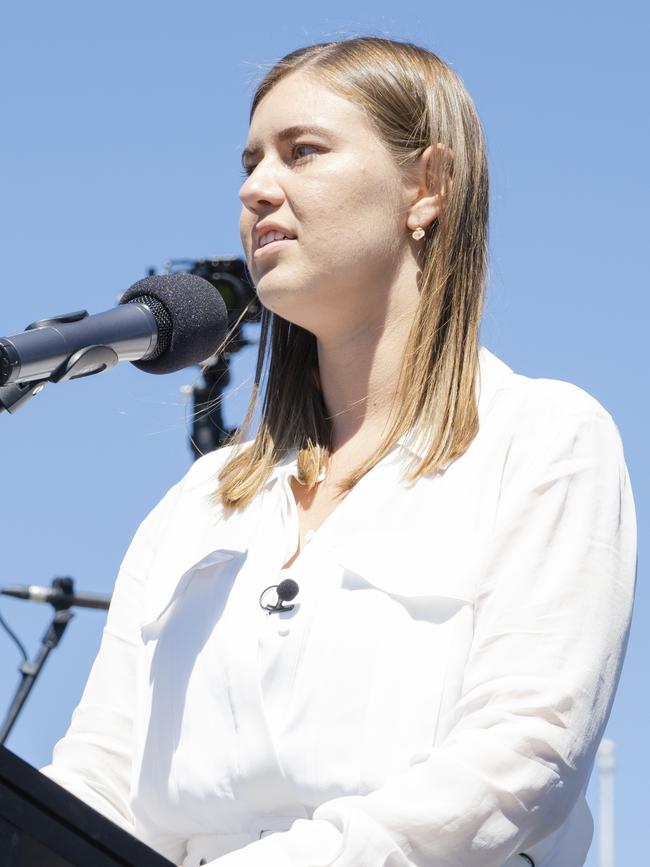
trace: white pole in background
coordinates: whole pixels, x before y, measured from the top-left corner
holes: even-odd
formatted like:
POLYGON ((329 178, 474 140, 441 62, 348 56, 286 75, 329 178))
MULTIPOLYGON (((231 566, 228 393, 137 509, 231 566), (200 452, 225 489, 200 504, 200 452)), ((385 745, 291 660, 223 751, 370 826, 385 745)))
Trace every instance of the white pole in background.
POLYGON ((599 774, 599 815, 600 867, 615 867, 614 862, 614 786, 615 746, 614 741, 604 738, 600 744, 597 755, 597 759, 599 774))

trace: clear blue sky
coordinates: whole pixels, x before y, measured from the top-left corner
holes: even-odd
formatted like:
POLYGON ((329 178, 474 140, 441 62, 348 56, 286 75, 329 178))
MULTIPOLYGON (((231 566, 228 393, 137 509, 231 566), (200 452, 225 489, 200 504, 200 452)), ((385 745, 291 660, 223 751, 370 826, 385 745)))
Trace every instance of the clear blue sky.
MULTIPOLYGON (((617 742, 617 863, 627 866, 645 858, 650 754, 647 746, 649 609, 644 552, 648 516, 647 381, 648 282, 646 269, 648 229, 647 6, 629 2, 435 2, 405 4, 378 0, 225 4, 185 1, 14 3, 4 2, 0 16, 0 245, 3 275, 0 334, 13 334, 35 319, 84 307, 94 313, 113 306, 119 293, 167 258, 241 254, 238 232, 239 155, 245 140, 249 97, 262 68, 293 48, 327 39, 370 33, 415 41, 437 52, 461 75, 476 103, 487 134, 491 172, 491 275, 481 341, 519 373, 573 381, 596 397, 614 417, 621 432, 636 499, 640 547, 636 609, 628 656, 607 734, 617 742)), ((121 557, 140 519, 190 465, 185 404, 180 389, 198 370, 153 378, 124 363, 108 375, 50 388, 15 416, 0 415, 2 450, 2 583, 49 583, 55 575, 71 574, 79 589, 110 592, 121 557)), ((79 697, 99 643, 104 613, 80 610, 47 666, 7 745, 37 767, 46 763, 79 697)), ((34 654, 49 617, 49 607, 3 598, 0 610, 34 654)), ((225 415, 231 424, 241 421, 254 357, 250 350, 237 358, 225 415)), ((18 653, 0 631, 0 711, 3 716, 17 681, 18 653)), ((592 783, 589 795, 597 817, 597 787, 592 783)), ((594 845, 588 864, 598 864, 594 845)))

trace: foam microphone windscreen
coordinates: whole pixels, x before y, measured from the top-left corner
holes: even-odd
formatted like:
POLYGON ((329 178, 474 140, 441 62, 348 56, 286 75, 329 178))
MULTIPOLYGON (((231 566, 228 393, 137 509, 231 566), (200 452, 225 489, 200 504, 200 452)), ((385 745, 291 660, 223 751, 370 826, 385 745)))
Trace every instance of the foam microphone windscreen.
POLYGON ((150 276, 137 281, 121 296, 120 303, 143 303, 152 311, 158 325, 159 337, 155 350, 148 357, 132 362, 138 368, 149 373, 166 374, 201 362, 213 355, 226 336, 228 328, 228 312, 219 291, 209 282, 195 275, 184 273, 177 273, 169 275, 150 276))

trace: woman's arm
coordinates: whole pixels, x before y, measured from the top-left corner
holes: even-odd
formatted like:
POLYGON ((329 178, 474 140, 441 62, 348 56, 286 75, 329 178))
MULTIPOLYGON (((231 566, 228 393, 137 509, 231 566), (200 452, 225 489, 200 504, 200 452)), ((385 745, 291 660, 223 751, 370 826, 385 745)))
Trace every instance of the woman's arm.
POLYGON ((74 712, 67 733, 55 746, 51 764, 41 769, 43 773, 127 831, 134 833, 133 818, 129 805, 132 759, 133 715, 136 702, 135 681, 139 634, 139 619, 143 598, 143 590, 159 537, 166 525, 181 487, 182 481, 172 488, 140 525, 123 560, 115 585, 99 651, 93 665, 80 702, 74 712))
POLYGON ((554 431, 540 430, 537 437, 511 449, 504 472, 502 494, 480 582, 473 643, 465 671, 462 695, 453 713, 448 737, 426 759, 368 795, 338 798, 320 805, 312 820, 297 820, 289 832, 274 834, 210 863, 216 867, 448 867, 501 867, 509 858, 547 837, 565 821, 585 784, 612 705, 628 636, 636 568, 636 523, 633 499, 618 429, 606 411, 587 408, 564 418, 554 431))

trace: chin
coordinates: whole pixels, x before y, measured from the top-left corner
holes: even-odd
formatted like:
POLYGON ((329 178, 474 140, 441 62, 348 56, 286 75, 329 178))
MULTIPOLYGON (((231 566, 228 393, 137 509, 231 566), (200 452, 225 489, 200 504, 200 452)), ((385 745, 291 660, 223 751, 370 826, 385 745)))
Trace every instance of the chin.
POLYGON ((329 281, 315 280, 307 275, 282 277, 275 267, 261 276, 255 284, 257 296, 264 307, 278 316, 315 334, 327 318, 327 311, 331 311, 336 305, 337 299, 333 295, 329 281))
POLYGON ((266 309, 280 317, 289 321, 295 324, 303 324, 296 320, 299 305, 289 303, 285 292, 281 291, 271 292, 261 292, 258 290, 257 294, 261 303, 266 309))
POLYGON ((285 290, 266 292, 260 292, 258 288, 258 297, 261 303, 265 308, 279 317, 293 324, 311 331, 314 325, 313 318, 313 309, 310 316, 303 299, 299 301, 285 290))
POLYGON ((281 316, 285 316, 289 309, 297 306, 298 298, 304 297, 302 290, 287 285, 287 282, 276 278, 271 272, 261 276, 255 285, 258 298, 265 307, 275 313, 281 316))

